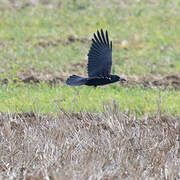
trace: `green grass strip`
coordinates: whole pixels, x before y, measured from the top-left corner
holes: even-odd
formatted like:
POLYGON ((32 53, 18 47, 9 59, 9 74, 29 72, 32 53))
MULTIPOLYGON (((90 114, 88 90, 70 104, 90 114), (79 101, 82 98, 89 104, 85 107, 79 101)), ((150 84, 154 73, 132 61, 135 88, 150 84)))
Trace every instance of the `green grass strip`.
POLYGON ((112 103, 114 100, 118 102, 120 106, 120 111, 124 112, 125 111, 129 113, 134 113, 139 116, 146 114, 152 114, 157 113, 160 108, 162 113, 167 113, 172 115, 176 115, 180 114, 180 91, 152 89, 132 88, 128 88, 117 85, 112 85, 104 87, 92 88, 94 87, 75 87, 61 86, 49 87, 46 83, 42 83, 36 86, 24 84, 17 85, 1 86, 0 89, 0 111, 7 112, 25 112, 32 111, 39 112, 47 114, 51 113, 55 114, 59 112, 60 107, 64 108, 65 110, 78 112, 80 111, 97 112, 101 112, 103 109, 103 104, 112 103))

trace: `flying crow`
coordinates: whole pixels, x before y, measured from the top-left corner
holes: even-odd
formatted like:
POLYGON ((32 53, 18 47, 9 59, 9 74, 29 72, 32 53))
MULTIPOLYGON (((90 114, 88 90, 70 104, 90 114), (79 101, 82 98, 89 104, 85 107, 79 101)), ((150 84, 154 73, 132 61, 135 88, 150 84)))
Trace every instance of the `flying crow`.
POLYGON ((94 39, 93 37, 92 42, 90 50, 88 54, 88 68, 87 66, 88 72, 88 78, 86 78, 75 75, 70 76, 67 80, 66 83, 71 86, 79 86, 83 85, 92 86, 99 86, 108 84, 120 81, 122 82, 126 80, 116 75, 111 75, 112 57, 112 42, 113 41, 109 42, 108 34, 107 30, 105 34, 101 28, 101 32, 97 31, 97 34, 94 34, 94 39))

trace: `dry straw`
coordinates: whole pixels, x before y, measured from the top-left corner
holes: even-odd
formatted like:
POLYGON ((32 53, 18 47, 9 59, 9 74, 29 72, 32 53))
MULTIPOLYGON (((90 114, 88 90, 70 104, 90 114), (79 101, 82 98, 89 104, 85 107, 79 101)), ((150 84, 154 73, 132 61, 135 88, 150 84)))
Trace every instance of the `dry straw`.
POLYGON ((89 113, 70 113, 61 109, 59 115, 54 117, 50 116, 42 116, 38 114, 31 113, 17 114, 0 114, 0 179, 60 179, 64 180, 75 179, 81 180, 88 179, 180 179, 180 149, 179 145, 180 137, 180 117, 172 117, 168 115, 159 115, 152 117, 146 117, 139 119, 134 116, 129 116, 120 112, 118 104, 114 103, 113 105, 108 105, 104 106, 104 113, 95 114, 89 113))

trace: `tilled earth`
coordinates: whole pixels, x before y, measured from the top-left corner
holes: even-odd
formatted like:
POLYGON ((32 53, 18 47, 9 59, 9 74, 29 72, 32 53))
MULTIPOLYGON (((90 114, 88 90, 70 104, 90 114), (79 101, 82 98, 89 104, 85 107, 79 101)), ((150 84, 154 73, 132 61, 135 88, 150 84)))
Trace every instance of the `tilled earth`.
MULTIPOLYGON (((84 72, 78 73, 78 74, 83 76, 85 77, 86 72, 86 64, 84 63, 73 63, 72 66, 61 74, 59 73, 53 73, 37 72, 37 71, 33 69, 29 69, 24 71, 18 72, 17 75, 16 80, 13 81, 15 82, 34 83, 39 83, 42 81, 46 82, 51 85, 56 84, 65 84, 66 79, 67 79, 70 74, 69 72, 71 72, 71 74, 77 74, 76 70, 77 69, 85 69, 84 72)), ((180 88, 180 76, 175 74, 175 75, 172 74, 164 76, 158 76, 158 77, 153 75, 149 76, 138 76, 136 75, 132 76, 123 74, 122 77, 123 77, 128 81, 125 83, 123 83, 123 86, 130 87, 140 86, 144 88, 153 88, 155 87, 165 89, 170 89, 179 90, 180 88)), ((8 79, 6 77, 5 79, 1 79, 1 86, 2 84, 6 84, 8 83, 8 79)))

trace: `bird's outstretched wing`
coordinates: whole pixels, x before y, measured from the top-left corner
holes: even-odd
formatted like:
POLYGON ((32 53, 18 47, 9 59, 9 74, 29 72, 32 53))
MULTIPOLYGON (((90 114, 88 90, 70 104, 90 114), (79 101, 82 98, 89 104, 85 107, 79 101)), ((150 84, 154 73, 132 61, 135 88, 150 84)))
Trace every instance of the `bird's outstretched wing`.
POLYGON ((97 35, 95 34, 94 33, 94 37, 92 40, 92 44, 90 50, 88 54, 88 75, 89 77, 104 76, 109 76, 111 72, 112 60, 112 42, 113 41, 109 42, 108 34, 107 30, 105 35, 103 31, 101 28, 101 32, 97 31, 97 35))

